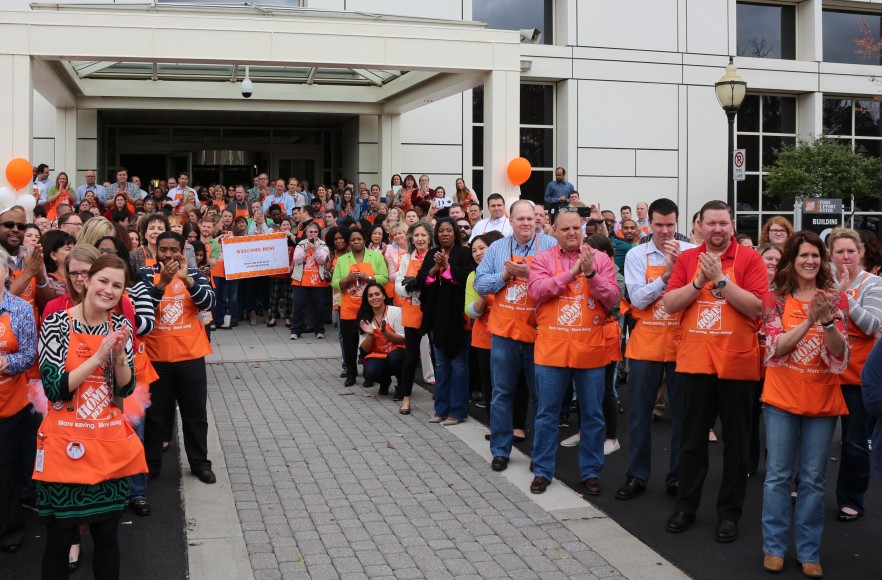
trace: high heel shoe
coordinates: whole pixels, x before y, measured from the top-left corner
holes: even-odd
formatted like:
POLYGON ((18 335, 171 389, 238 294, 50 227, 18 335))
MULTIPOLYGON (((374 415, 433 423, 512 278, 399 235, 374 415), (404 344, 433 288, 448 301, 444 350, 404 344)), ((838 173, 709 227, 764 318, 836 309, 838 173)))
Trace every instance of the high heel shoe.
POLYGON ((277 322, 275 318, 273 318, 267 323, 267 327, 275 327, 277 323, 277 322))
POLYGON ((404 408, 403 406, 399 408, 399 413, 403 415, 410 415, 411 411, 409 407, 408 408, 404 408))

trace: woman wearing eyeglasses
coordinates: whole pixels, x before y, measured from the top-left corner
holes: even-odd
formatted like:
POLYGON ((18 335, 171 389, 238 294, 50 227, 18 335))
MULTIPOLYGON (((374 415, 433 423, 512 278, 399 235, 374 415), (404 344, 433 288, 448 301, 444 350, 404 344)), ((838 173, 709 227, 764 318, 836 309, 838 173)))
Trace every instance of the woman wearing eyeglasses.
POLYGON ((758 246, 767 243, 771 243, 782 248, 794 231, 792 225, 786 218, 779 216, 774 216, 767 221, 762 230, 760 236, 758 246))

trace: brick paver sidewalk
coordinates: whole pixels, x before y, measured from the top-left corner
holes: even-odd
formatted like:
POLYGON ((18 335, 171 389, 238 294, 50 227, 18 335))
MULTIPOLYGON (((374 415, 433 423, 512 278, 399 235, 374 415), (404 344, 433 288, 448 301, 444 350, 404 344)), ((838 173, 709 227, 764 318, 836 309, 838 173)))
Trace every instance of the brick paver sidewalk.
POLYGON ((619 572, 505 478, 491 471, 488 463, 446 428, 427 423, 427 413, 415 406, 412 416, 401 416, 390 399, 362 396, 370 392, 358 387, 342 389, 337 358, 278 362, 231 362, 209 365, 209 396, 255 578, 488 578, 501 577, 563 579, 622 577, 619 572))

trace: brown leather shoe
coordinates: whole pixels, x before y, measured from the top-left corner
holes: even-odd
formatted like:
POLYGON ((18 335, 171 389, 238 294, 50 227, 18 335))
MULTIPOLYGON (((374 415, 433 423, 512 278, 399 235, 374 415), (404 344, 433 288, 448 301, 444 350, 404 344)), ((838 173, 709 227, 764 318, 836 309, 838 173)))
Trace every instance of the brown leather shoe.
POLYGON ((216 483, 216 477, 212 470, 206 469, 194 473, 200 481, 206 484, 212 484, 216 483))
POLYGON ((546 488, 550 485, 551 481, 546 478, 542 476, 536 476, 530 485, 530 489, 531 493, 536 494, 540 494, 545 492, 546 488))
POLYGON ((763 559, 763 566, 765 570, 774 573, 780 573, 783 569, 784 563, 784 559, 780 557, 765 555, 763 559))
POLYGON ((591 495, 598 495, 602 492, 602 487, 600 481, 598 477, 588 477, 583 483, 586 494, 591 495))
POLYGON ((818 563, 802 563, 802 571, 805 576, 811 578, 823 578, 823 571, 821 565, 818 563))

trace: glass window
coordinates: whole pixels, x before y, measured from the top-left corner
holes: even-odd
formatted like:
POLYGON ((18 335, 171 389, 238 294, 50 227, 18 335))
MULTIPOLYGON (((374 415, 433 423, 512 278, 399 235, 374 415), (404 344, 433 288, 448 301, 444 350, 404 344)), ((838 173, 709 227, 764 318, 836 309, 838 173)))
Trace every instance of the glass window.
POLYGON ((846 135, 852 135, 852 101, 845 99, 824 99, 822 107, 823 113, 823 129, 825 134, 833 136, 846 135))
POLYGON ((553 125, 554 122, 553 117, 554 108, 553 103, 554 91, 552 85, 522 84, 520 90, 520 123, 523 125, 553 125))
POLYGON ((738 147, 746 150, 746 179, 736 183, 736 227, 739 232, 749 234, 756 242, 762 222, 772 215, 777 215, 784 211, 792 212, 793 200, 774 199, 764 194, 766 187, 763 177, 768 173, 763 170, 776 161, 778 149, 796 144, 797 118, 796 97, 773 95, 748 95, 738 113, 737 122, 738 133, 736 140, 738 147))
POLYGON ((738 1, 736 9, 737 35, 737 55, 748 57, 780 59, 795 59, 795 7, 766 4, 756 4, 738 1))
POLYGON ((533 168, 542 167, 551 168, 554 163, 554 128, 520 128, 520 152, 521 156, 528 160, 533 168))
POLYGON ((487 23, 489 28, 496 29, 515 30, 537 28, 543 33, 541 43, 546 44, 553 44, 553 0, 472 0, 472 20, 487 23))
POLYGON ((483 123, 484 119, 484 102, 483 85, 472 88, 473 106, 473 116, 472 123, 483 123))
POLYGON ((880 39, 880 34, 882 17, 877 14, 871 14, 828 10, 824 10, 822 17, 823 39, 823 60, 829 62, 878 65, 882 63, 878 50, 880 39))

